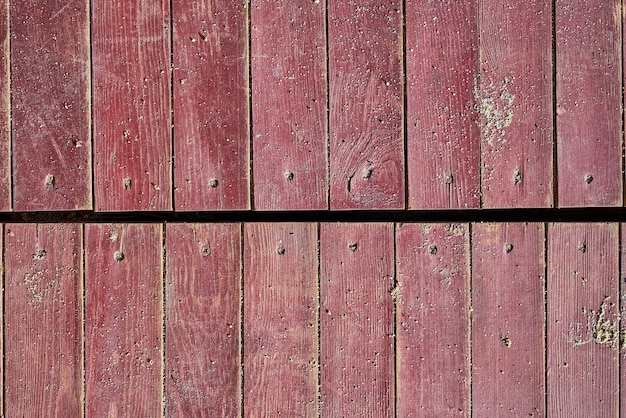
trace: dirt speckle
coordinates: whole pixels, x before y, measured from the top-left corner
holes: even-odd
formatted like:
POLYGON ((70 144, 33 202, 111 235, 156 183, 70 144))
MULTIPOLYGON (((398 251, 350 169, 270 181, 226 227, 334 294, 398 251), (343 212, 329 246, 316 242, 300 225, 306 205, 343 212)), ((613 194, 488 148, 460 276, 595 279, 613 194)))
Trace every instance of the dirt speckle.
POLYGON ((506 143, 504 136, 506 128, 512 124, 514 114, 513 111, 513 106, 515 95, 510 92, 510 88, 513 83, 512 79, 505 77, 497 84, 492 81, 488 83, 481 83, 480 78, 476 76, 474 86, 474 95, 477 105, 477 110, 480 116, 480 124, 482 131, 482 138, 487 144, 492 146, 497 142, 506 143))

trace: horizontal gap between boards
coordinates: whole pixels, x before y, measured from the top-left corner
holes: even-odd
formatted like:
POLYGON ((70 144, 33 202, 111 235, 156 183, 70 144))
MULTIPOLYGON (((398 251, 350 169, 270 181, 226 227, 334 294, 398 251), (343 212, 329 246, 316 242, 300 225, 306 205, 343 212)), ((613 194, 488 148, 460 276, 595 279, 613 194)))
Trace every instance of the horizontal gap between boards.
POLYGON ((176 223, 261 222, 622 222, 626 221, 626 208, 567 208, 565 209, 487 209, 465 210, 417 210, 413 211, 399 210, 330 211, 244 211, 202 212, 119 212, 97 213, 90 211, 22 212, 0 213, 0 222, 6 223, 176 223))

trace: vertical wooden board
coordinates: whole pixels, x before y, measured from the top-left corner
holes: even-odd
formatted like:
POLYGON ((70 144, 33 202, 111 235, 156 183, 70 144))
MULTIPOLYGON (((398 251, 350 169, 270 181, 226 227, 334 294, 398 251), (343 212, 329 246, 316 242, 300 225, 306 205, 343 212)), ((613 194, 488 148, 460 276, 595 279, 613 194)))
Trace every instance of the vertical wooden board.
POLYGON ((154 417, 161 416, 163 411, 162 341, 163 321, 163 274, 162 226, 157 224, 87 224, 85 228, 85 304, 86 412, 87 416, 121 416, 154 417))
POLYGON ((282 223, 278 224, 246 224, 244 228, 244 372, 244 408, 246 416, 318 416, 318 288, 317 225, 312 223, 282 223))
POLYGON ((10 151, 11 145, 10 82, 10 45, 9 22, 9 5, 8 0, 1 0, 0 3, 0 109, 0 211, 10 211, 12 206, 11 191, 11 156, 10 151))
POLYGON ((10 2, 11 58, 11 98, 13 185, 13 208, 20 211, 38 211, 92 209, 90 85, 89 48, 89 2, 85 0, 21 0, 10 2))
POLYGON ((241 226, 237 224, 168 224, 166 232, 166 344, 166 417, 192 416, 205 417, 233 417, 241 415, 240 303, 241 299, 241 226))
POLYGON ((626 334, 626 321, 624 318, 624 314, 626 311, 626 235, 625 231, 626 224, 621 223, 620 228, 621 253, 620 256, 620 285, 619 289, 620 295, 620 342, 619 340, 620 355, 620 416, 626 416, 626 334))
POLYGON ((83 354, 82 281, 83 277, 82 242, 82 227, 78 224, 6 224, 5 249, 4 312, 5 416, 25 417, 44 416, 51 417, 82 416, 83 406, 83 354))
POLYGON ((402 224, 397 226, 396 245, 398 278, 395 296, 397 305, 397 356, 396 361, 397 377, 397 417, 437 416, 470 416, 470 266, 469 229, 467 224, 402 224))
POLYGON ((329 75, 330 187, 330 208, 335 209, 401 209, 405 208, 403 93, 404 89, 402 63, 403 46, 402 39, 402 0, 346 0, 328 2, 329 75))
POLYGON ((474 85, 478 69, 478 0, 460 2, 449 0, 406 0, 406 88, 408 209, 476 208, 480 205, 479 188, 479 128, 476 122, 478 118, 474 94, 474 85))
POLYGON ((619 276, 618 253, 618 224, 550 224, 548 228, 547 326, 548 416, 570 416, 574 417, 603 416, 612 417, 618 415, 619 403, 618 290, 619 276))
POLYGON ((171 68, 170 59, 170 2, 166 0, 135 0, 120 2, 112 0, 93 0, 92 26, 94 125, 94 150, 95 210, 101 211, 172 210, 171 116, 170 111, 171 68))
POLYGON ((321 224, 320 239, 320 292, 321 296, 320 321, 321 397, 322 415, 331 417, 340 416, 394 416, 395 411, 394 362, 394 304, 392 296, 394 292, 394 244, 392 224, 326 224, 321 224))
POLYGON ((487 224, 473 224, 472 237, 472 406, 474 416, 545 416, 545 282, 544 223, 487 224))
POLYGON ((552 0, 509 0, 501 1, 479 0, 480 50, 480 80, 475 92, 480 115, 481 137, 481 178, 482 206, 486 208, 517 207, 553 207, 553 151, 552 0))
POLYGON ((249 209, 249 121, 248 50, 248 15, 246 2, 227 0, 206 0, 198 1, 185 0, 172 2, 174 79, 173 87, 174 123, 174 186, 176 211, 249 209))
POLYGON ((326 1, 297 0, 267 1, 252 2, 251 16, 252 76, 253 146, 254 190, 255 208, 261 210, 297 210, 328 209, 327 187, 328 182, 327 165, 327 87, 326 64, 326 1))
POLYGON ((556 20, 556 91, 558 186, 558 206, 563 207, 586 206, 623 206, 622 183, 622 71, 621 2, 617 0, 602 1, 586 0, 573 2, 568 0, 556 0, 555 6, 556 20))

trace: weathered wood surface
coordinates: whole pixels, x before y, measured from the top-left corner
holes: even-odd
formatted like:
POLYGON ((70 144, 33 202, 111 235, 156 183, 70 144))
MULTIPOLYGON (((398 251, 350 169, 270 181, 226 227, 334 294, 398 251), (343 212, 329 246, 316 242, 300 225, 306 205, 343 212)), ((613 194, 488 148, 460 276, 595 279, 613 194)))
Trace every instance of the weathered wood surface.
POLYGON ((158 417, 163 413, 163 271, 162 226, 157 224, 90 224, 85 226, 85 318, 86 416, 113 416, 158 417))
POLYGON ((396 231, 397 283, 395 292, 397 341, 396 357, 397 379, 397 417, 436 416, 470 416, 470 264, 469 227, 465 224, 399 224, 396 231))
POLYGON ((472 237, 472 384, 472 406, 474 416, 545 416, 545 281, 544 224, 531 223, 499 224, 479 224, 473 224, 472 237))
POLYGON ((249 153, 248 14, 245 2, 229 0, 205 0, 199 1, 183 0, 172 2, 173 26, 173 73, 174 162, 174 199, 176 210, 181 211, 249 209, 249 153))
POLYGON ((583 206, 623 206, 622 150, 622 67, 621 6, 619 0, 599 1, 588 0, 574 1, 557 0, 555 4, 556 32, 556 90, 558 189, 558 205, 562 207, 583 206))
MULTIPOLYGON (((84 0, 21 0, 10 2, 11 52, 11 99, 13 186, 14 210, 25 211, 92 209, 90 106, 89 40, 88 1, 84 0)), ((2 170, 0 176, 6 179, 6 171, 2 170)))
POLYGON ((626 416, 626 320, 624 317, 624 312, 626 312, 626 237, 625 230, 626 224, 621 223, 620 228, 621 239, 620 270, 620 287, 619 285, 621 314, 620 319, 620 340, 619 342, 620 356, 620 416, 626 416))
POLYGON ((394 236, 392 224, 337 224, 323 223, 320 228, 320 348, 321 370, 321 411, 323 416, 393 416, 395 407, 394 344, 394 304, 392 296, 394 292, 394 236))
POLYGON ((548 255, 547 296, 547 358, 548 378, 547 410, 548 416, 564 416, 579 417, 600 416, 613 417, 619 414, 619 281, 618 224, 549 224, 548 229, 547 251, 548 255))
POLYGON ((10 152, 11 146, 11 115, 10 111, 11 107, 10 86, 10 49, 9 0, 1 0, 0 3, 0 211, 10 211, 12 206, 11 187, 11 156, 10 152))
POLYGON ((82 242, 82 226, 78 224, 7 224, 5 228, 4 269, 4 383, 5 405, 4 416, 25 417, 45 416, 50 417, 81 416, 83 408, 83 352, 82 281, 83 277, 82 242))
POLYGON ((405 182, 403 102, 404 79, 402 60, 403 47, 402 42, 402 2, 398 0, 382 2, 375 0, 346 0, 328 2, 328 23, 330 166, 330 208, 335 209, 403 209, 405 205, 405 182))
POLYGON ((237 224, 168 224, 166 231, 166 302, 165 345, 166 412, 167 417, 195 416, 200 417, 233 417, 241 415, 241 321, 241 226, 237 224))
POLYGON ((163 210, 172 210, 171 116, 170 5, 167 0, 135 0, 120 2, 109 0, 93 0, 92 25, 94 128, 94 189, 96 211, 163 210))
POLYGON ((480 175, 479 170, 479 128, 476 122, 478 118, 474 92, 478 71, 478 0, 460 2, 408 0, 406 4, 406 96, 408 209, 478 208, 480 203, 479 188, 480 175))
POLYGON ((481 179, 482 207, 488 208, 519 207, 553 207, 553 187, 552 30, 552 0, 509 0, 499 1, 481 0, 479 5, 480 49, 480 79, 475 91, 479 113, 479 123, 481 127, 481 179))
POLYGON ((244 358, 243 362, 244 378, 244 407, 246 416, 278 416, 283 414, 297 416, 318 416, 318 276, 317 225, 312 223, 286 223, 282 224, 245 224, 244 229, 244 338, 244 358))
POLYGON ((256 210, 297 210, 328 209, 328 173, 327 150, 328 145, 326 53, 326 0, 295 0, 269 1, 252 2, 251 17, 252 72, 252 91, 254 194, 256 210))

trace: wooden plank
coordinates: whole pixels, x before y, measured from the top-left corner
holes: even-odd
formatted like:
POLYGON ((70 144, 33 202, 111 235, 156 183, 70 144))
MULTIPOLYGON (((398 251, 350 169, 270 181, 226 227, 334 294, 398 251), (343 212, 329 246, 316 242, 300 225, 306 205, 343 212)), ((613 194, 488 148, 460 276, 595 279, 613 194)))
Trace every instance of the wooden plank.
POLYGON ((89 47, 89 2, 85 0, 19 0, 10 3, 12 126, 13 183, 13 209, 21 211, 92 209, 90 86, 89 47))
POLYGON ((393 0, 382 2, 375 0, 347 0, 328 2, 329 73, 330 189, 330 208, 335 209, 401 209, 405 208, 403 103, 402 36, 402 0, 393 0))
POLYGON ((626 416, 626 331, 626 319, 624 319, 624 312, 626 312, 626 232, 626 224, 621 223, 620 228, 621 253, 620 256, 620 286, 619 284, 621 314, 620 319, 620 340, 619 344, 620 354, 620 416, 626 416))
POLYGON ((248 56, 248 15, 246 3, 230 0, 172 1, 174 80, 173 86, 174 126, 174 156, 176 163, 174 170, 174 185, 176 210, 185 211, 249 209, 249 115, 248 56))
POLYGON ((469 229, 467 224, 399 224, 396 234, 397 273, 396 302, 397 356, 396 360, 397 378, 397 416, 404 417, 429 416, 470 416, 470 264, 469 229))
POLYGON ((407 138, 408 203, 409 209, 476 208, 480 205, 479 188, 479 144, 480 130, 475 122, 478 118, 474 94, 475 77, 478 72, 478 0, 459 2, 449 0, 439 1, 406 0, 406 62, 407 94, 406 98, 407 138))
POLYGON ((473 224, 472 239, 472 407, 474 416, 545 416, 545 298, 545 282, 544 223, 508 223, 486 224, 473 224))
POLYGON ((85 254, 86 259, 85 290, 85 302, 86 412, 87 416, 123 416, 152 417, 161 416, 163 411, 162 337, 163 323, 162 225, 156 224, 86 224, 85 229, 85 254))
POLYGON ((261 210, 307 210, 328 208, 327 186, 328 182, 327 157, 328 138, 327 131, 327 101, 325 0, 254 1, 251 8, 252 86, 254 181, 255 208, 261 210))
POLYGON ((170 2, 165 0, 135 0, 120 2, 112 0, 93 0, 92 27, 94 122, 94 153, 95 211, 172 210, 171 163, 171 133, 170 96, 171 80, 170 47, 170 2))
POLYGON ((279 224, 245 224, 244 231, 244 406, 246 416, 277 416, 281 415, 304 416, 318 416, 318 284, 317 225, 312 223, 283 223, 279 224))
POLYGON ((26 417, 43 416, 51 417, 82 416, 83 406, 83 347, 82 288, 83 270, 82 247, 82 226, 78 224, 8 224, 6 228, 5 244, 4 317, 5 405, 4 416, 26 417))
POLYGON ((394 305, 392 297, 394 284, 394 244, 392 224, 332 224, 326 223, 321 225, 320 238, 320 292, 321 296, 320 327, 321 389, 322 416, 394 416, 395 381, 394 370, 394 305))
POLYGON ((486 208, 517 207, 553 207, 553 145, 552 10, 552 0, 513 0, 497 1, 481 0, 479 4, 480 50, 480 83, 476 88, 477 100, 480 113, 481 139, 481 178, 482 206, 486 208))
POLYGON ((168 224, 166 232, 166 361, 166 416, 233 417, 241 415, 241 361, 240 348, 241 254, 241 226, 237 224, 168 224))
POLYGON ((11 140, 10 75, 10 55, 9 12, 9 4, 8 0, 2 0, 0 3, 0 109, 0 211, 10 211, 12 206, 11 189, 11 140))
POLYGON ((557 0, 555 4, 556 22, 556 63, 558 202, 559 207, 586 206, 623 206, 622 154, 622 71, 621 2, 585 0, 574 2, 567 0, 557 0))
POLYGON ((578 417, 601 416, 613 417, 618 415, 619 407, 618 288, 619 284, 618 245, 618 224, 549 224, 548 231, 547 322, 548 416, 565 416, 578 417))

